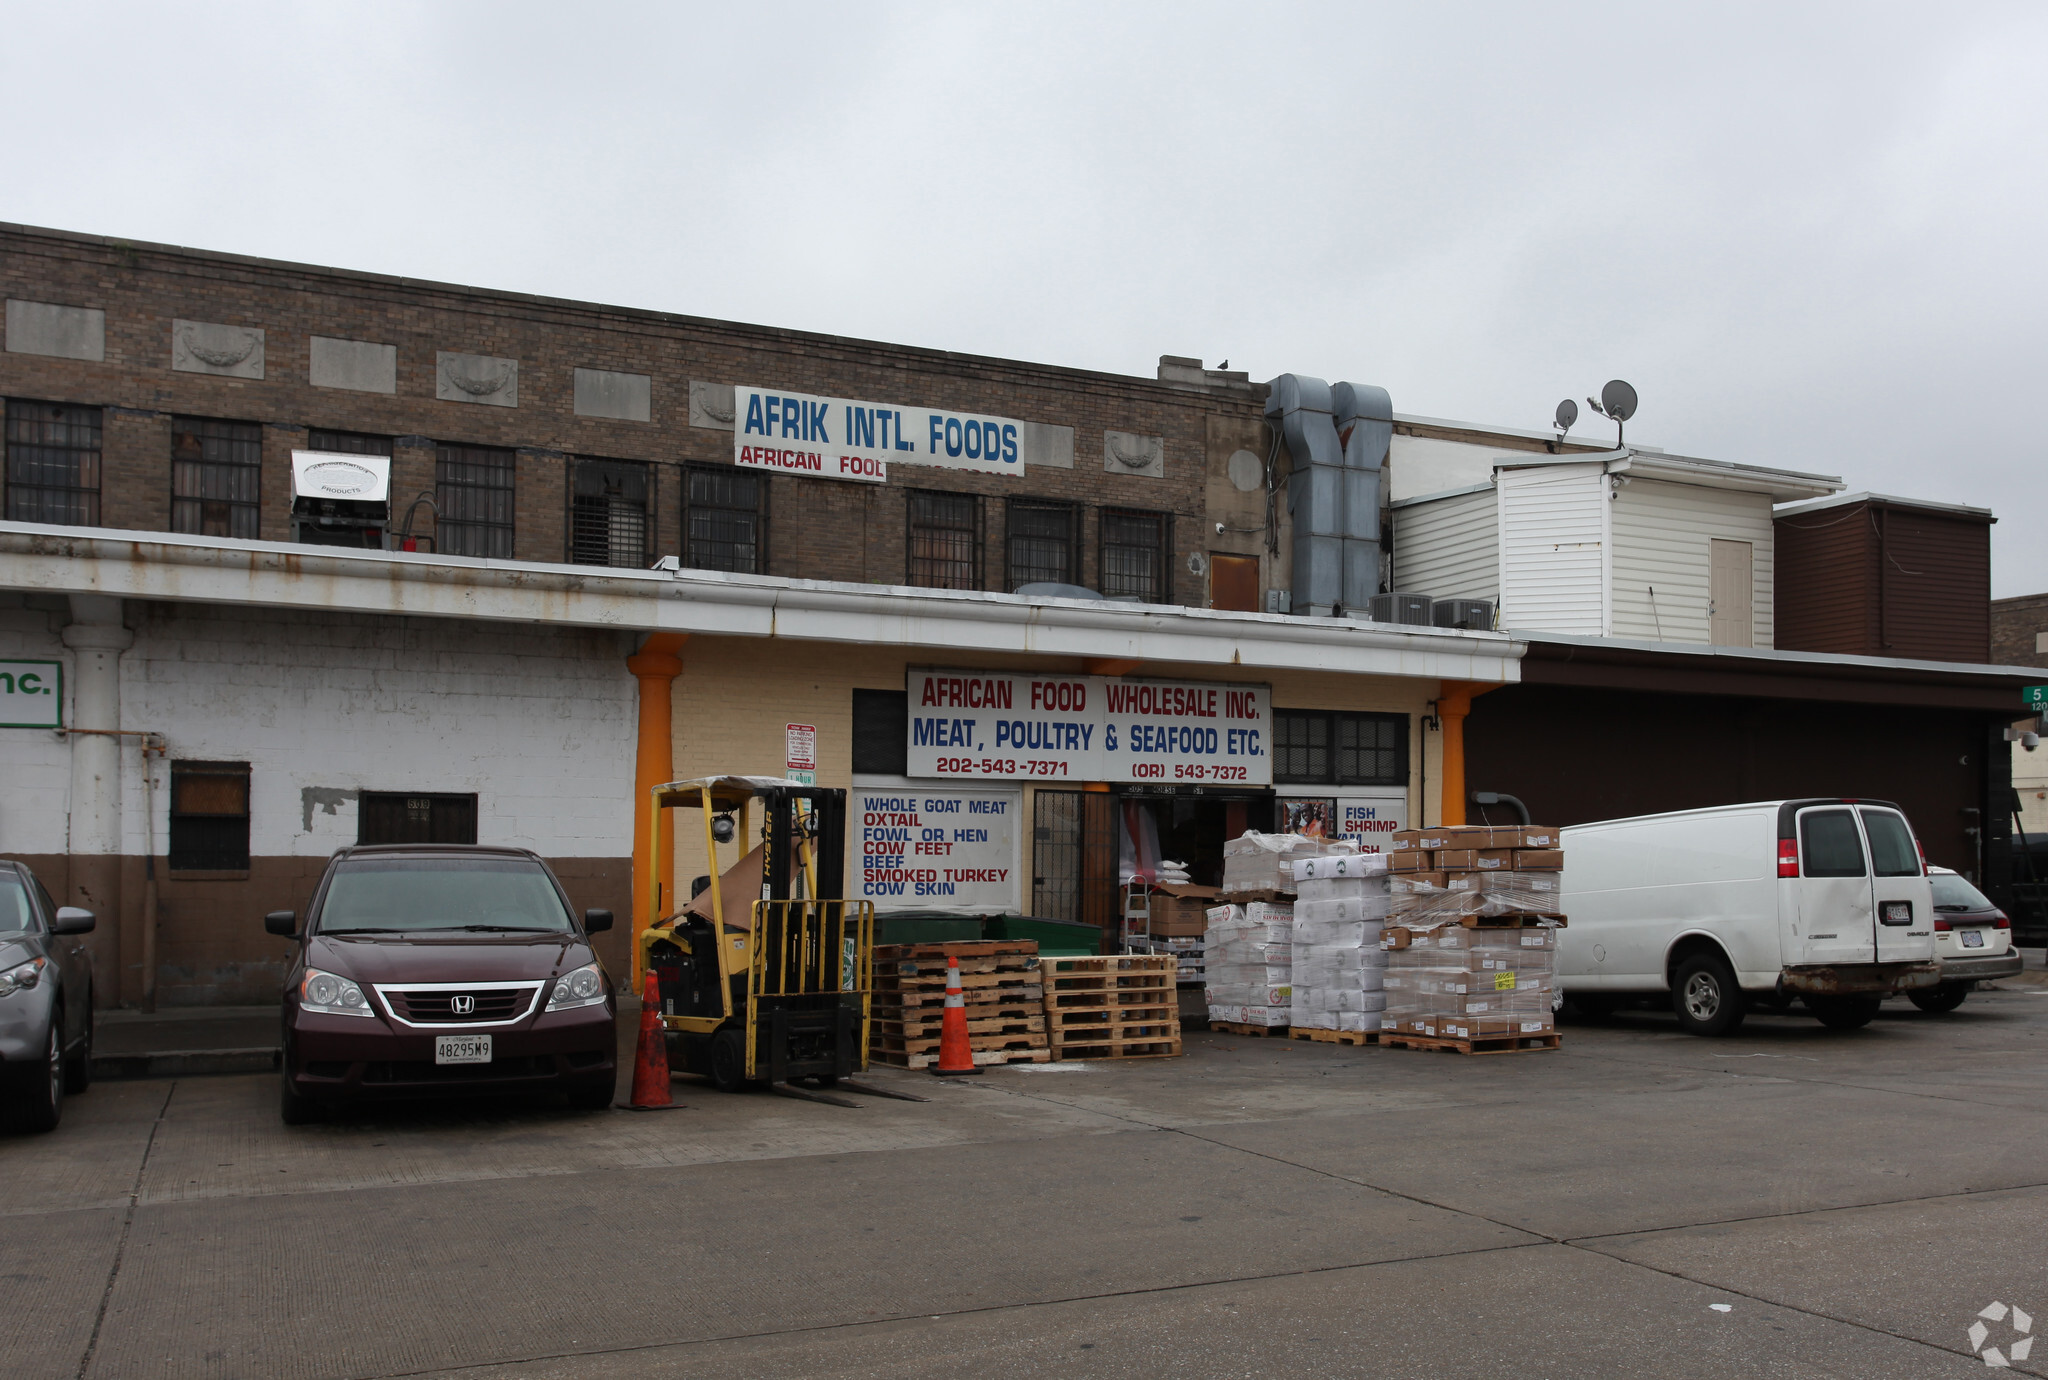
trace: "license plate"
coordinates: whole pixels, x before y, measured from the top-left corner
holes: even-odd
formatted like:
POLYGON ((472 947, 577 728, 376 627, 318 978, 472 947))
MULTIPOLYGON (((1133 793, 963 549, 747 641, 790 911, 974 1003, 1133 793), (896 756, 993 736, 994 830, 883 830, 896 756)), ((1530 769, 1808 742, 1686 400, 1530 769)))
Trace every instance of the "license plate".
POLYGON ((492 1062, 492 1035, 444 1035, 436 1037, 435 1052, 435 1064, 440 1065, 471 1064, 487 1064, 492 1062))
POLYGON ((1983 930, 1964 930, 1959 932, 1962 947, 1973 948, 1980 948, 1984 946, 1985 940, 1983 930))

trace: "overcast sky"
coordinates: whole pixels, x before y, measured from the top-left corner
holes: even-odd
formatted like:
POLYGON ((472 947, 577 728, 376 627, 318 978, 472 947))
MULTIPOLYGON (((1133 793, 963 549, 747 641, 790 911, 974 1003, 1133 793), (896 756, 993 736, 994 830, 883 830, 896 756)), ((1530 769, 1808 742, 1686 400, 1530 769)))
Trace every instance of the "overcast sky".
MULTIPOLYGON (((1161 353, 1385 385, 1398 411, 1533 428, 1618 375, 1642 394, 1629 439, 1701 456, 1842 475, 1852 487, 1994 508, 1994 594, 2048 591, 2042 390, 2048 298, 2048 7, 2033 5, 992 6, 60 5, 8 3, 0 52, 0 123, 9 132, 0 217, 31 224, 1150 376, 1161 353)), ((1611 425, 1590 416, 1573 433, 1608 437, 1611 425)))

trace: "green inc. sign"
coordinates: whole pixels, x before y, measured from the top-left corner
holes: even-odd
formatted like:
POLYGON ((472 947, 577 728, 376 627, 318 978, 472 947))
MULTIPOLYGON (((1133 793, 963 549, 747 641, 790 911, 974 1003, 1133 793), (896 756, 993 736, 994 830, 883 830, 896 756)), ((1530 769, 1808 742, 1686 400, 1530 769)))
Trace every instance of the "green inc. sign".
POLYGON ((0 727, 59 728, 63 723, 62 666, 58 661, 28 660, 0 660, 0 727))
POLYGON ((2048 685, 2033 685, 2023 687, 2023 699, 2027 709, 2038 712, 2048 709, 2048 685))

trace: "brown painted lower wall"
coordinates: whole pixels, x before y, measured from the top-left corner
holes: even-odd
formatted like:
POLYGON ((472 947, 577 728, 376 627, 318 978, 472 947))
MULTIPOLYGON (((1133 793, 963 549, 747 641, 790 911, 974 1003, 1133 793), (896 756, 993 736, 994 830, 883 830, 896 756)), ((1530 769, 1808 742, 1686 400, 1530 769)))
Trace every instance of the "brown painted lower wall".
MULTIPOLYGON (((159 1006, 265 1005, 277 1001, 290 945, 263 931, 262 916, 277 909, 304 912, 328 861, 323 857, 253 857, 246 878, 197 880, 169 874, 158 859, 158 906, 157 1001, 159 1006)), ((92 905, 101 916, 91 940, 98 1006, 134 1005, 142 1001, 144 860, 134 855, 119 859, 119 923, 113 923, 103 899, 75 893, 74 886, 88 890, 85 874, 96 870, 89 859, 20 854, 6 855, 29 865, 59 903, 92 905)), ((597 907, 614 912, 615 929, 595 939, 599 954, 615 977, 629 972, 627 933, 631 893, 631 858, 548 859, 578 911, 597 907)))

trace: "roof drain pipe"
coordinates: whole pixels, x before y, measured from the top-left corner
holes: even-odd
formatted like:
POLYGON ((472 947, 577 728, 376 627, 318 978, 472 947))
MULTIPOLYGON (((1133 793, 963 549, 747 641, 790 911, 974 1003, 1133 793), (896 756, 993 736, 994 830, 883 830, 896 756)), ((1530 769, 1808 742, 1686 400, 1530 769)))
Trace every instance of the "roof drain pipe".
POLYGON ((1342 447, 1343 606, 1363 612, 1382 588, 1381 517, 1382 478, 1392 433, 1391 399, 1387 391, 1375 386, 1338 382, 1331 390, 1335 428, 1342 447))
POLYGON ((1264 413, 1286 445, 1293 462, 1286 499, 1293 533, 1291 612, 1326 617, 1335 613, 1344 596, 1344 534, 1342 528, 1343 448, 1336 431, 1330 386, 1321 379, 1285 373, 1272 381, 1264 413))

